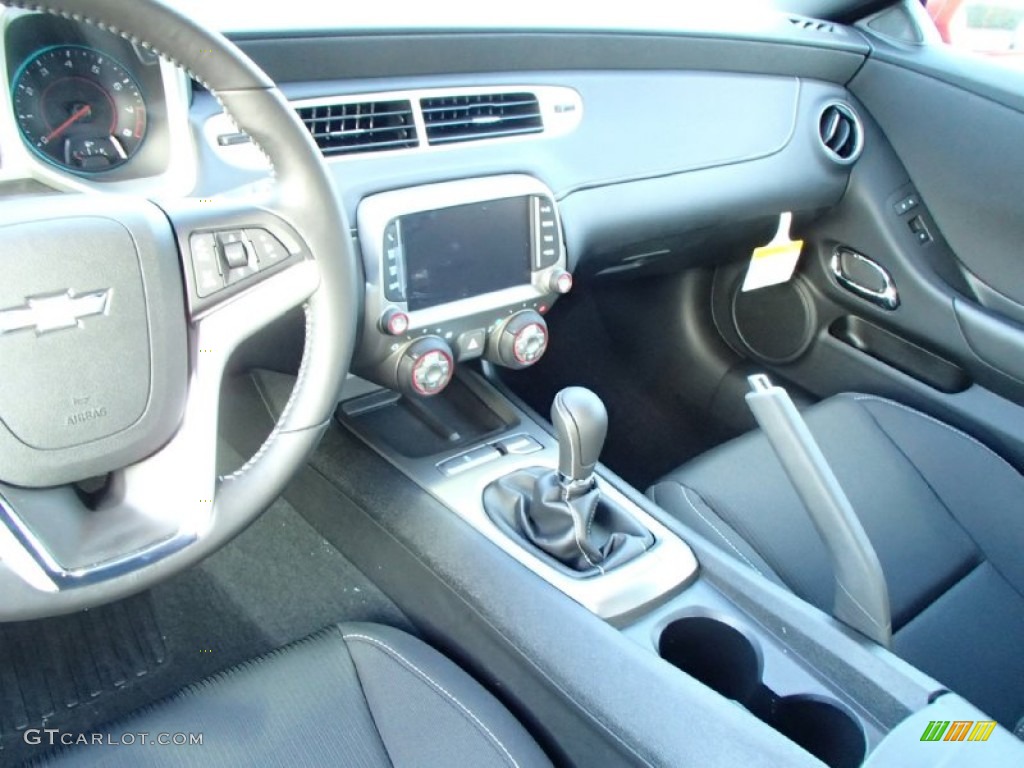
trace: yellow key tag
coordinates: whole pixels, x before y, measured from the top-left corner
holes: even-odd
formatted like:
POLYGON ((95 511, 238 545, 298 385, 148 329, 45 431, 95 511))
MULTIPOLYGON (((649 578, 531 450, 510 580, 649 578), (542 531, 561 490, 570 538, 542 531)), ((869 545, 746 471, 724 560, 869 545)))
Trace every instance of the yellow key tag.
POLYGON ((785 212, 780 215, 778 231, 771 242, 754 250, 752 254, 741 290, 745 292, 790 281, 794 273, 802 250, 803 240, 790 240, 791 212, 785 212))

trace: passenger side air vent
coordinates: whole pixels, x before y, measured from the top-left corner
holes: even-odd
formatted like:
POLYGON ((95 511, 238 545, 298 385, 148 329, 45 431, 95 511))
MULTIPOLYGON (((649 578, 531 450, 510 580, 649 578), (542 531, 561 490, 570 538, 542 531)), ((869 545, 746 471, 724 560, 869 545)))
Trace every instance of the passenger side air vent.
POLYGON ((789 22, 802 31, 808 31, 830 33, 834 33, 835 29, 834 25, 826 21, 803 17, 789 17, 789 22))
POLYGON ((863 127, 857 115, 848 105, 838 102, 832 102, 823 109, 819 121, 819 136, 824 147, 831 159, 841 164, 851 164, 858 158, 863 148, 863 127))
POLYGON ((431 97, 421 99, 420 104, 425 124, 428 143, 433 145, 542 132, 543 126, 537 95, 525 92, 514 93, 482 94, 431 97))
POLYGON ((418 145, 411 103, 407 100, 397 100, 357 103, 341 103, 298 107, 297 112, 325 156, 389 150, 414 147, 418 145))

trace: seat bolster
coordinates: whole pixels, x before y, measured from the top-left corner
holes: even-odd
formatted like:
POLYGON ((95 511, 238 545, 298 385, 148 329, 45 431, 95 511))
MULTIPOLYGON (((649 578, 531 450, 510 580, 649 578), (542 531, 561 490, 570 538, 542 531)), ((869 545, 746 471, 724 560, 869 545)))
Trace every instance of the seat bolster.
POLYGON ((419 640, 396 629, 373 624, 342 624, 213 676, 118 723, 97 730, 113 737, 113 743, 70 747, 45 757, 45 765, 188 767, 276 765, 305 766, 341 765, 353 768, 459 765, 516 767, 550 766, 550 762, 518 721, 464 671, 419 640), (131 746, 120 735, 145 733, 150 740, 161 734, 202 734, 202 744, 155 746, 137 738, 131 746))
POLYGON ((1024 595, 1024 505, 1024 477, 999 455, 974 438, 951 426, 899 403, 870 395, 847 395, 868 411, 879 426, 913 463, 916 469, 989 562, 993 565, 1016 590, 1024 595))
POLYGON ((782 586, 786 586, 768 563, 750 545, 744 537, 740 535, 713 509, 709 506, 700 493, 670 476, 657 483, 648 490, 647 494, 657 505, 666 510, 685 525, 708 540, 712 544, 724 550, 760 574, 782 586))
POLYGON ((502 704, 451 661, 427 645, 396 629, 376 624, 349 623, 341 625, 341 631, 357 670, 363 691, 390 759, 396 768, 410 767, 425 768, 459 765, 502 768, 549 766, 549 762, 534 740, 502 704))
POLYGON ((1024 600, 987 561, 980 565, 894 635, 894 651, 902 658, 917 666, 976 705, 1009 729, 1024 718, 1024 696, 1020 687, 1024 678, 1024 656, 1021 652, 1021 640, 1024 636, 1024 600))
POLYGON ((360 688, 355 667, 336 626, 261 657, 225 670, 125 719, 97 729, 104 737, 103 744, 75 744, 46 758, 45 765, 87 766, 185 768, 214 765, 226 768, 273 764, 297 766, 344 765, 356 768, 382 768, 390 763, 360 688), (124 734, 144 734, 155 740, 162 734, 194 734, 202 736, 202 744, 155 746, 136 736, 129 745, 124 734))

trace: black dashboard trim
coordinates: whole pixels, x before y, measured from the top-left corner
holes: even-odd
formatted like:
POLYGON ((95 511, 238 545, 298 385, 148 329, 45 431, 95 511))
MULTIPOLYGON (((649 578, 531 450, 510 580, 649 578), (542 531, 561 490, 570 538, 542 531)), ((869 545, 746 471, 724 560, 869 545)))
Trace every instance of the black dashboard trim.
POLYGON ((393 34, 328 34, 292 33, 280 36, 248 34, 233 35, 233 40, 278 83, 331 79, 341 73, 353 79, 491 72, 570 70, 680 70, 752 73, 809 77, 845 85, 858 71, 869 53, 868 45, 839 38, 826 44, 817 39, 803 43, 788 37, 776 39, 715 38, 697 34, 669 34, 605 32, 494 32, 472 34, 447 33, 393 34), (293 55, 298 47, 304 55, 293 55))

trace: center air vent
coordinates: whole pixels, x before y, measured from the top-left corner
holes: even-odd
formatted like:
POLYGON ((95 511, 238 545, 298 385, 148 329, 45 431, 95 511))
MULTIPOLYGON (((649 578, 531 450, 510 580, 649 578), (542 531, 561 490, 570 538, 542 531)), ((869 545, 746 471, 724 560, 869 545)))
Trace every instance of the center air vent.
POLYGON ((541 132, 543 128, 537 96, 531 93, 479 94, 423 98, 420 102, 427 134, 428 143, 433 145, 541 132))
POLYGON ((826 151, 833 160, 842 164, 852 164, 859 156, 863 148, 863 127, 855 112, 848 105, 838 102, 833 102, 824 107, 819 120, 819 136, 826 151))
POLYGON ((369 152, 416 147, 417 140, 411 104, 408 100, 397 100, 357 103, 341 103, 298 107, 297 112, 323 153, 328 156, 359 152, 369 152))

